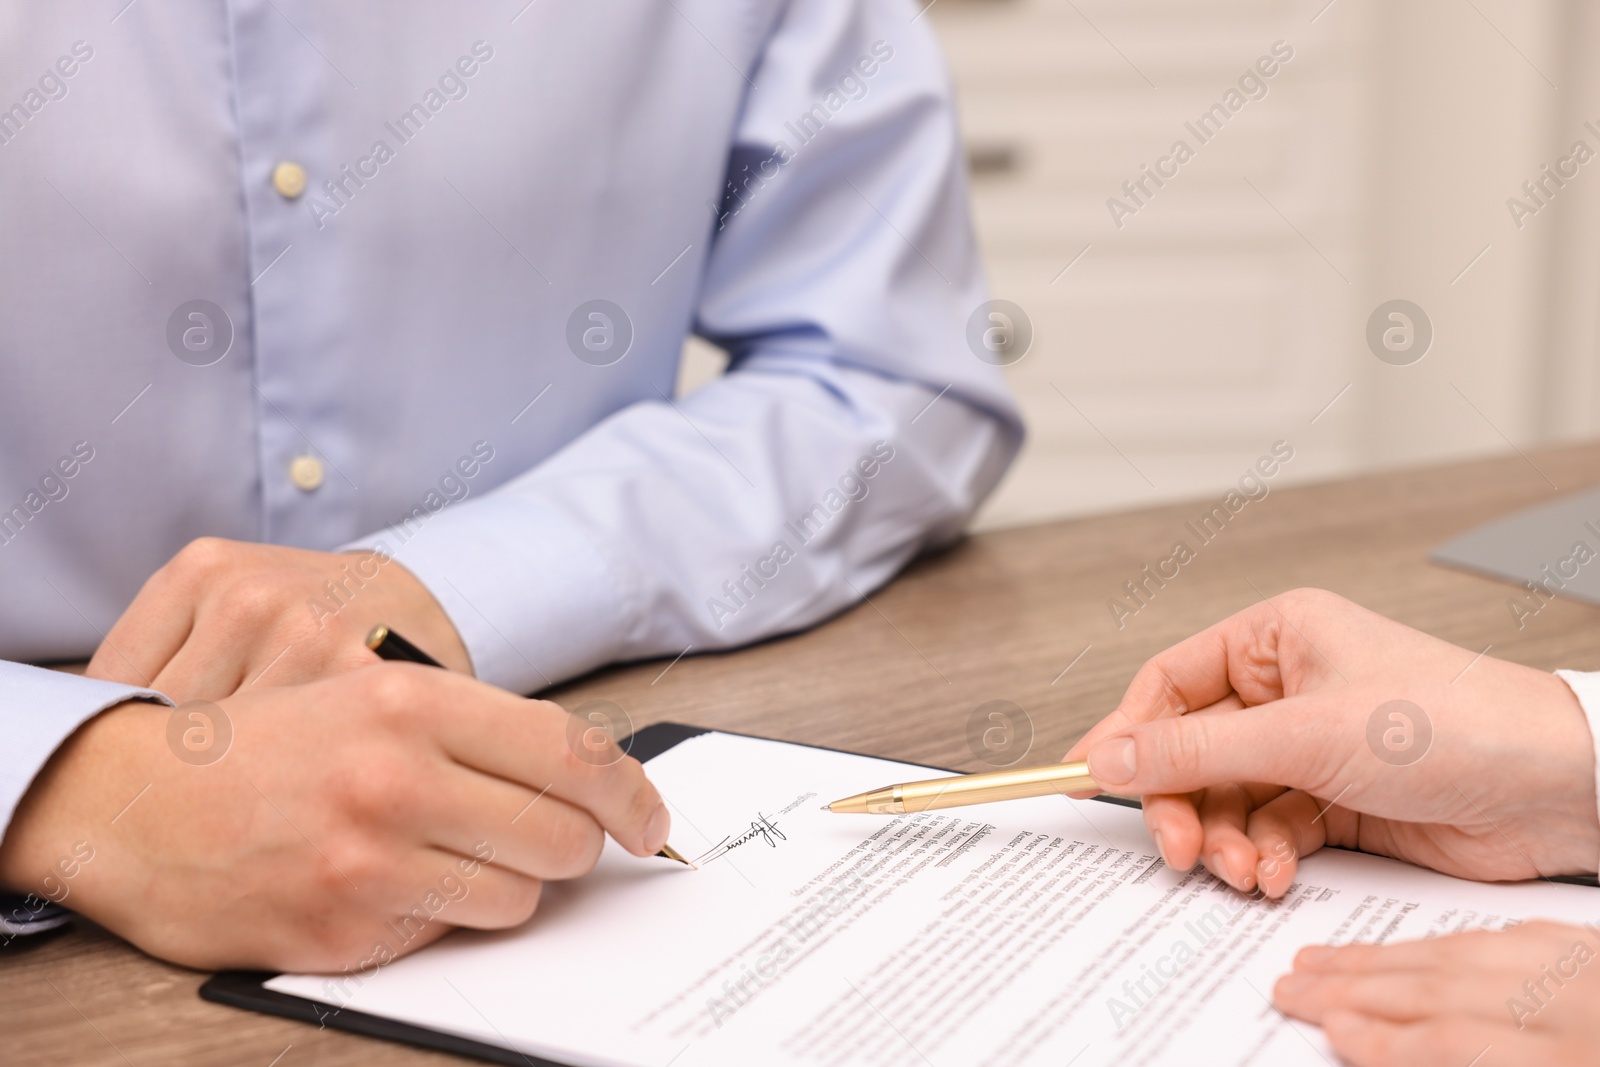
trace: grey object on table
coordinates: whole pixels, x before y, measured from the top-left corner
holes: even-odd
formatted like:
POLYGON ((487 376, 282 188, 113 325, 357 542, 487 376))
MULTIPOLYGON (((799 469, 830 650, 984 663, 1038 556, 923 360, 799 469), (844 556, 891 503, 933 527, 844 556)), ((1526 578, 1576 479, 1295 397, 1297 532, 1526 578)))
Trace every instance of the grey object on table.
POLYGON ((1600 606, 1600 488, 1593 488, 1516 512, 1468 531, 1435 549, 1430 558, 1436 562, 1525 586, 1526 582, 1535 582, 1554 594, 1600 606))

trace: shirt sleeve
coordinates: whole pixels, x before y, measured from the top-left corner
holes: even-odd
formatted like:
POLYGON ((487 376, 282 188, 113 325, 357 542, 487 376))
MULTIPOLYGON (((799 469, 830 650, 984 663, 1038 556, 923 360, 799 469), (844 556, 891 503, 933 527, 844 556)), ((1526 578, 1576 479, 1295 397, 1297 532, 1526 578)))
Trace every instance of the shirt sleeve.
POLYGON ((1581 672, 1569 670, 1558 670, 1554 673, 1563 680, 1573 691, 1583 710, 1591 732, 1591 740, 1596 752, 1597 815, 1600 815, 1600 672, 1581 672))
POLYGON ((15 894, 0 892, 0 946, 14 937, 40 933, 66 924, 71 918, 71 913, 64 908, 36 894, 15 894))
MULTIPOLYGON (((105 709, 130 700, 147 700, 170 704, 169 698, 151 690, 82 677, 22 664, 0 661, 0 729, 4 730, 5 744, 0 750, 0 837, 8 827, 25 792, 56 749, 83 723, 105 709)), ((0 935, 9 936, 49 929, 65 921, 66 912, 35 896, 15 897, 0 892, 0 935)))
POLYGON ((931 34, 909 4, 797 0, 787 6, 755 71, 731 145, 727 196, 715 220, 694 329, 730 353, 728 373, 678 402, 664 396, 624 408, 496 491, 441 512, 413 538, 382 530, 349 546, 389 548, 437 597, 464 640, 479 678, 525 693, 612 661, 723 648, 808 626, 860 600, 924 547, 954 538, 1005 471, 1021 442, 1022 427, 996 367, 978 356, 967 332, 987 295, 971 232, 962 152, 945 69, 931 34))

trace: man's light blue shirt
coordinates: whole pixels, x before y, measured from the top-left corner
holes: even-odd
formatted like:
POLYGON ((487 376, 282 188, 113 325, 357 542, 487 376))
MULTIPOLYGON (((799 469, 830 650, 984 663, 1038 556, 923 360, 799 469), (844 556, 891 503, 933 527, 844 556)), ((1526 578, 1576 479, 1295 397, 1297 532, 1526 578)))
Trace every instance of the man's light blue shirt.
POLYGON ((250 0, 194 4, 109 1, 9 5, 0 18, 0 651, 5 744, 0 750, 0 829, 49 753, 90 714, 142 692, 20 666, 20 662, 87 658, 146 578, 195 536, 211 535, 315 548, 381 544, 429 586, 462 634, 480 678, 525 693, 611 661, 727 647, 815 623, 882 583, 923 546, 954 537, 1013 457, 1022 431, 996 369, 973 355, 967 324, 986 295, 973 243, 949 83, 931 35, 910 0, 520 0, 475 4, 250 0), (692 330, 731 353, 728 373, 679 401, 673 395, 682 341, 692 330))

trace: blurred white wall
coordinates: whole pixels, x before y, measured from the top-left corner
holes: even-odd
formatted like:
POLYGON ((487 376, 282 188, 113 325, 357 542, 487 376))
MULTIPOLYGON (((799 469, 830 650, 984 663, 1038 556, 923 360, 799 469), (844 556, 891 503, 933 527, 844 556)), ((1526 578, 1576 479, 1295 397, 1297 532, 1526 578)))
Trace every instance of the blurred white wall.
MULTIPOLYGON (((1600 5, 1575 0, 937 0, 925 13, 947 47, 974 166, 973 205, 994 294, 1022 306, 1036 329, 1032 350, 1007 370, 1032 432, 1021 459, 977 521, 988 528, 1211 494, 1229 486, 1279 439, 1296 450, 1275 484, 1529 446, 1600 429, 1600 300, 1600 70, 1586 57, 1600 42, 1600 5), (1381 303, 1412 300, 1430 319, 1435 337, 1424 358, 1403 367, 1379 361, 1366 341, 1368 318, 1381 303), (1194 155, 1158 188, 1147 178, 1137 201, 1122 189, 1183 140, 1194 155), (1559 188, 1541 170, 1569 156, 1579 140, 1596 154, 1559 188), (1191 126, 1217 103, 1238 107, 1204 143, 1191 126), (1540 209, 1516 225, 1506 201, 1514 196, 1540 209), (1521 186, 1541 179, 1552 194, 1536 205, 1521 186), (1246 71, 1276 68, 1272 76, 1239 84, 1246 71), (1113 219, 1110 197, 1138 210, 1113 219)), ((716 372, 718 356, 692 344, 685 364, 685 385, 716 372)))

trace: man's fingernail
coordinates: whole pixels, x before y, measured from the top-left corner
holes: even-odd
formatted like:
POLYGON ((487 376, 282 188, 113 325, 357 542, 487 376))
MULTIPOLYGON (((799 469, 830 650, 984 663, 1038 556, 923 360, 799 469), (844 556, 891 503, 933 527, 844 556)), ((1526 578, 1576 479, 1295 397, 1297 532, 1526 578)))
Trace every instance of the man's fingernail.
POLYGON ((1166 853, 1163 845, 1161 831, 1157 830, 1153 830, 1152 835, 1159 854, 1166 865, 1171 868, 1171 862, 1166 853))
POLYGON ((659 805, 650 820, 644 835, 644 844, 647 852, 653 854, 659 851, 667 841, 669 835, 671 822, 667 807, 664 803, 659 805))
POLYGON ((1231 883, 1223 854, 1219 850, 1210 856, 1210 866, 1214 874, 1223 881, 1231 883))
POLYGON ((1089 754, 1090 772, 1099 783, 1107 785, 1119 785, 1132 781, 1136 772, 1135 742, 1130 738, 1116 738, 1097 745, 1089 754))

